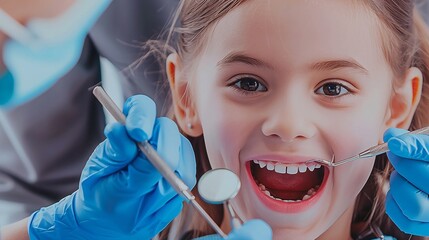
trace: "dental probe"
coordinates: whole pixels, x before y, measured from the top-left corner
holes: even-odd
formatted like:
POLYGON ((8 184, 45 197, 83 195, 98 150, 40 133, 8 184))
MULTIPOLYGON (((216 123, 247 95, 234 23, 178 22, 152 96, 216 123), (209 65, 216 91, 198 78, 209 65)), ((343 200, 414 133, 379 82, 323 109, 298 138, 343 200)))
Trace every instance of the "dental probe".
MULTIPOLYGON (((360 159, 372 157, 382 154, 389 151, 387 143, 386 142, 369 148, 356 155, 337 162, 330 161, 319 159, 311 160, 306 163, 315 162, 316 162, 332 167, 336 167, 344 164, 350 162, 360 159)), ((429 134, 429 126, 423 128, 412 131, 404 134, 429 134)))
MULTIPOLYGON (((222 238, 226 238, 226 235, 208 214, 198 203, 189 188, 171 169, 150 144, 148 141, 138 142, 137 144, 139 148, 153 165, 161 174, 171 185, 174 189, 188 200, 209 224, 222 238)), ((102 87, 97 86, 93 89, 93 93, 100 102, 117 121, 122 124, 125 124, 125 116, 102 87)))

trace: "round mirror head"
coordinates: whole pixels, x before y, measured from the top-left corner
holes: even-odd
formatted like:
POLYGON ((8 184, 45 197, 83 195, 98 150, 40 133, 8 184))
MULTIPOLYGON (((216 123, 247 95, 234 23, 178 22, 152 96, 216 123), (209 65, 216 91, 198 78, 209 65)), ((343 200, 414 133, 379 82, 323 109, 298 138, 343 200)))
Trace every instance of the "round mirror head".
POLYGON ((235 197, 241 187, 241 183, 237 175, 233 172, 227 169, 221 168, 211 170, 202 175, 198 183, 198 191, 203 200, 211 204, 221 204, 226 201, 235 197))

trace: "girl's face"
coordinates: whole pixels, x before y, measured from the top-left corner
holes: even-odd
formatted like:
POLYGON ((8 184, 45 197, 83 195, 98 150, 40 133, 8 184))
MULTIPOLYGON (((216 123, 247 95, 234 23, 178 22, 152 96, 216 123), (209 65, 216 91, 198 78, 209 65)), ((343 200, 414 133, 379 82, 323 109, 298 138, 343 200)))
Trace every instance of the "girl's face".
POLYGON ((242 189, 233 201, 234 208, 243 220, 255 218, 263 219, 271 225, 276 239, 311 239, 332 234, 348 234, 355 199, 368 179, 374 163, 374 158, 354 162, 334 169, 306 164, 307 160, 318 158, 330 160, 333 155, 339 160, 349 157, 379 142, 387 125, 392 84, 392 72, 384 58, 375 18, 363 7, 342 0, 320 1, 297 1, 272 0, 268 1, 249 1, 236 8, 220 19, 208 33, 204 48, 193 66, 191 96, 203 131, 210 163, 213 168, 227 167, 237 173, 242 181, 242 189))

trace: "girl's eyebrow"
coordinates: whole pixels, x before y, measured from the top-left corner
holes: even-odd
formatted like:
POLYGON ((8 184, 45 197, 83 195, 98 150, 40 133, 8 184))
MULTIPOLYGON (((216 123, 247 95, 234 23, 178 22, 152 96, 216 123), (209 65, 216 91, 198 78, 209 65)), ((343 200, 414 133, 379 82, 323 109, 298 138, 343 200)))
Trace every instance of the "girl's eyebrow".
POLYGON ((346 59, 348 60, 342 59, 338 59, 340 60, 333 60, 317 62, 311 65, 310 69, 320 71, 331 71, 340 69, 345 68, 351 68, 357 70, 362 73, 366 75, 368 75, 368 70, 358 63, 356 60, 352 59, 346 59))
MULTIPOLYGON (((317 62, 309 66, 311 70, 322 71, 331 71, 340 69, 345 68, 351 68, 357 70, 363 74, 368 75, 368 70, 365 68, 354 59, 350 58, 351 59, 346 59, 330 60, 317 62)), ((250 65, 255 66, 271 69, 272 71, 273 67, 271 65, 261 60, 247 55, 241 52, 231 52, 216 64, 220 67, 223 65, 227 65, 233 63, 242 63, 250 65)))
POLYGON ((227 65, 233 63, 242 63, 250 65, 255 66, 272 69, 274 68, 269 64, 259 59, 252 57, 249 56, 241 52, 231 52, 216 64, 220 67, 223 65, 227 65))

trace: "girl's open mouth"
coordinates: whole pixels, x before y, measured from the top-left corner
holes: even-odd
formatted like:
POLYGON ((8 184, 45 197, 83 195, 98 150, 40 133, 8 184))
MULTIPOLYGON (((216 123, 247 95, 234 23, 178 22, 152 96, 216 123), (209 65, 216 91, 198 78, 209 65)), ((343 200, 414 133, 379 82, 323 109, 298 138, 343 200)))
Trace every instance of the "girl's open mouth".
POLYGON ((293 203, 295 206, 299 203, 312 202, 312 200, 322 188, 327 177, 329 171, 326 167, 313 163, 287 164, 274 161, 258 160, 248 161, 248 169, 257 189, 261 198, 265 199, 269 202, 275 202, 275 205, 281 204, 281 205, 293 203))

